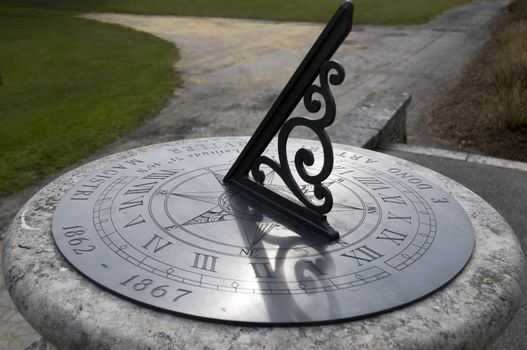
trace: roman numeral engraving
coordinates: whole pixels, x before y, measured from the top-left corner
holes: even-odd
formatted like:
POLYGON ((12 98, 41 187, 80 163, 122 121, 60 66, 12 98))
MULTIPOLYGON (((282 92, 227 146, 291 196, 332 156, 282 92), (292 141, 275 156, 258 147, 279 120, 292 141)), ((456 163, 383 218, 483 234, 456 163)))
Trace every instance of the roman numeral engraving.
POLYGON ((381 254, 372 249, 365 245, 340 255, 347 257, 355 259, 359 266, 377 259, 383 256, 383 254, 381 254))
POLYGON ((134 185, 124 193, 125 195, 138 194, 146 194, 151 191, 156 183, 157 182, 148 182, 150 183, 146 183, 134 185))
POLYGON ((348 168, 350 167, 346 167, 342 165, 334 165, 333 170, 334 173, 340 175, 344 175, 356 171, 353 169, 348 168))
POLYGON ((384 229, 379 235, 376 239, 382 239, 389 240, 398 246, 402 243, 401 242, 409 235, 386 229, 384 229))
POLYGON ((128 201, 122 202, 119 206, 119 211, 129 209, 138 206, 142 206, 143 204, 143 197, 138 197, 128 201))
POLYGON ((148 175, 143 177, 143 179, 156 180, 158 181, 166 179, 178 173, 178 171, 165 170, 161 170, 157 172, 154 172, 148 175))
POLYGON ((154 234, 153 236, 146 244, 142 246, 143 248, 148 250, 152 244, 154 248, 153 250, 155 254, 156 253, 161 250, 172 244, 172 242, 167 241, 165 243, 161 243, 165 241, 164 239, 163 239, 159 236, 154 234))
POLYGON ((269 263, 250 263, 252 266, 256 276, 256 278, 275 278, 269 265, 269 263))
POLYGON ((132 208, 138 206, 142 206, 144 196, 152 190, 158 182, 165 179, 178 173, 180 171, 165 170, 161 170, 157 172, 154 172, 142 178, 148 180, 154 180, 152 181, 134 185, 125 192, 124 195, 139 195, 141 196, 121 203, 119 207, 119 211, 132 208))
POLYGON ((381 194, 380 193, 381 198, 385 203, 404 204, 406 205, 406 201, 400 195, 392 196, 388 196, 381 194))
POLYGON ((374 177, 354 177, 356 180, 374 190, 376 190, 389 189, 390 187, 385 185, 383 182, 374 177))
POLYGON ((146 223, 146 222, 140 213, 136 218, 132 219, 129 223, 124 226, 124 228, 131 227, 129 226, 134 226, 142 223, 146 223))
POLYGON ((391 220, 401 220, 409 224, 411 224, 411 217, 407 216, 409 217, 403 216, 399 216, 390 212, 388 212, 388 219, 391 220))
POLYGON ((195 257, 193 265, 191 267, 213 272, 216 272, 215 268, 218 257, 210 255, 198 253, 195 252, 195 257))

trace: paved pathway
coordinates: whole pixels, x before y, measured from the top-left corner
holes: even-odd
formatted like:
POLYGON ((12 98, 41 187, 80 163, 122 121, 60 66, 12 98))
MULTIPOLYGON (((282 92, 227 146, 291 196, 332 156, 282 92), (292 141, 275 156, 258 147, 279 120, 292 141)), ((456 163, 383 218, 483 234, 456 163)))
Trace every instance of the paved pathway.
MULTIPOLYGON (((115 150, 168 140, 215 135, 247 135, 251 133, 323 27, 317 24, 295 23, 209 18, 191 18, 164 16, 147 16, 116 14, 91 14, 87 18, 119 24, 150 33, 177 44, 181 51, 181 59, 176 66, 183 74, 185 85, 167 107, 154 119, 128 137, 126 142, 119 142, 115 150)), ((481 46, 489 35, 497 13, 510 0, 486 0, 448 12, 431 23, 420 26, 379 27, 373 26, 356 26, 334 57, 344 65, 347 75, 345 82, 334 90, 336 96, 339 115, 346 115, 362 99, 372 91, 384 91, 409 92, 414 96, 408 116, 408 142, 423 145, 441 145, 440 141, 433 138, 428 128, 426 116, 437 96, 455 81, 463 66, 481 46)))
POLYGON ((2 273, 0 273, 0 349, 11 350, 24 349, 30 345, 34 340, 38 338, 38 334, 25 322, 14 306, 6 289, 2 273))
MULTIPOLYGON (((320 31, 322 27, 315 24, 274 22, 205 18, 192 18, 103 14, 90 14, 88 18, 125 25, 140 30, 146 31, 177 44, 181 51, 181 58, 176 67, 182 73, 185 83, 165 109, 155 118, 94 156, 96 157, 137 146, 177 139, 216 135, 247 135, 251 133, 320 31)), ((424 145, 440 145, 439 141, 432 138, 427 126, 426 115, 436 97, 455 81, 463 65, 488 37, 495 15, 510 0, 485 0, 476 4, 450 11, 429 24, 413 27, 378 27, 368 26, 356 27, 335 56, 347 69, 347 77, 344 84, 334 89, 337 100, 338 114, 345 115, 362 99, 372 91, 410 92, 414 97, 408 117, 409 142, 424 145)), ((0 273, 0 349, 22 349, 38 336, 17 313, 10 301, 0 273)), ((22 204, 51 178, 36 185, 0 201, 0 247, 6 227, 22 204)))

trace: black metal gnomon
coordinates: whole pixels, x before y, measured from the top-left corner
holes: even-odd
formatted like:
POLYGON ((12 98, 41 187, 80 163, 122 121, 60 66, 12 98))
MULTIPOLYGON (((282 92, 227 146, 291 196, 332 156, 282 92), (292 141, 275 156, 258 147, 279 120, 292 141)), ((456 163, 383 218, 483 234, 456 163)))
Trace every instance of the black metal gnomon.
POLYGON ((224 178, 224 182, 237 186, 266 204, 307 227, 311 230, 333 240, 338 239, 339 233, 328 223, 325 215, 333 208, 333 198, 331 192, 322 182, 331 174, 333 167, 333 152, 330 140, 324 128, 332 124, 335 118, 336 108, 330 85, 340 85, 345 77, 344 67, 330 59, 352 29, 353 5, 350 1, 345 1, 337 10, 276 100, 240 155, 224 178), (316 204, 301 189, 293 177, 286 153, 286 144, 292 129, 301 125, 312 130, 318 137, 323 149, 324 158, 321 170, 315 175, 309 174, 304 167, 314 165, 314 155, 309 149, 301 148, 296 152, 294 162, 296 170, 302 180, 313 186, 315 197, 322 203, 316 204), (264 164, 277 173, 303 206, 274 192, 264 185, 265 173, 259 168, 264 164), (319 94, 324 101, 325 109, 323 117, 315 120, 302 117, 288 118, 303 96, 305 108, 312 113, 319 112, 322 106, 321 102, 314 97, 319 94), (272 139, 278 133, 278 162, 262 154, 272 139), (318 75, 320 80, 320 85, 312 84, 318 75), (249 171, 254 180, 249 178, 249 171))

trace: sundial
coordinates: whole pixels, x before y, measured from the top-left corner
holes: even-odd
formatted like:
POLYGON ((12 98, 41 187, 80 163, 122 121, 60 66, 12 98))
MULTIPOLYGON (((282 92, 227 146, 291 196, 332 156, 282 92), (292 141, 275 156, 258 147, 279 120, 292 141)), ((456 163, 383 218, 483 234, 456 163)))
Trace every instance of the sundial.
POLYGON ((330 59, 351 29, 353 6, 348 0, 341 5, 251 138, 235 137, 178 141, 145 151, 99 169, 77 183, 60 201, 53 215, 52 232, 57 246, 66 259, 84 276, 115 294, 146 306, 191 317, 230 323, 285 325, 326 323, 348 320, 389 311, 423 298, 446 284, 460 272, 471 256, 475 238, 470 220, 460 204, 440 186, 397 162, 395 158, 344 145, 332 144, 325 130, 335 120, 336 108, 330 89, 344 81, 344 68, 330 59), (297 126, 313 130, 316 140, 293 139, 289 135, 297 126), (313 118, 289 116, 302 98, 307 111, 319 115, 313 118))

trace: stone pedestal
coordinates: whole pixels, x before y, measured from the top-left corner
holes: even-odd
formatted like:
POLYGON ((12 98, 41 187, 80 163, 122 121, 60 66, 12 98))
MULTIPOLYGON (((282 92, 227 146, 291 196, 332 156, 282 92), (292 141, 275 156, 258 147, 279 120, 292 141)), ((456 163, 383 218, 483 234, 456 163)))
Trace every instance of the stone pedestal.
POLYGON ((61 177, 44 188, 25 204, 10 227, 4 250, 3 268, 7 286, 15 303, 24 317, 47 341, 58 349, 173 349, 177 348, 202 349, 222 348, 239 349, 349 349, 482 349, 498 337, 518 309, 526 283, 524 257, 517 239, 509 226, 491 206, 469 190, 440 174, 402 160, 396 161, 438 184, 458 200, 467 212, 475 229, 476 243, 473 255, 468 264, 457 277, 443 288, 423 299, 399 310, 356 321, 319 326, 287 327, 262 327, 236 326, 201 321, 154 311, 122 299, 88 281, 72 268, 56 249, 51 234, 51 220, 55 206, 65 192, 76 182, 91 172, 109 163, 159 146, 155 145, 117 154, 85 165, 61 177))

